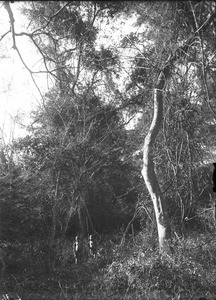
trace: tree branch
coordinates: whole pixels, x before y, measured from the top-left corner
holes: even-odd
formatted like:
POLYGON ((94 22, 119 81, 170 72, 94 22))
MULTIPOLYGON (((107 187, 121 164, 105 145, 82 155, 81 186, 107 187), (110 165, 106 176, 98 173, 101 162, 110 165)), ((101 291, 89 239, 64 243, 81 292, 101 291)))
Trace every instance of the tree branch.
POLYGON ((5 1, 3 4, 5 9, 7 10, 9 16, 11 28, 10 30, 12 34, 13 44, 13 48, 16 49, 15 34, 14 24, 15 20, 14 21, 13 13, 10 7, 10 5, 8 1, 5 1))
POLYGON ((8 31, 5 33, 0 37, 0 42, 10 31, 11 30, 8 31))
POLYGON ((41 28, 37 29, 33 32, 33 34, 37 32, 38 31, 44 30, 49 24, 52 20, 54 18, 68 5, 71 3, 69 2, 66 3, 66 4, 55 13, 53 13, 55 14, 51 16, 47 22, 48 23, 41 28))
MULTIPOLYGON (((199 38, 201 50, 202 64, 202 72, 203 80, 206 92, 207 98, 206 102, 210 110, 213 114, 215 117, 216 115, 216 113, 211 104, 210 99, 209 90, 207 81, 207 77, 205 67, 205 62, 203 46, 203 35, 201 31, 200 33, 200 29, 198 29, 198 24, 193 7, 191 2, 190 0, 191 11, 192 9, 193 16, 196 26, 199 38)), ((205 23, 200 27, 202 30, 202 28, 205 24, 205 23)))

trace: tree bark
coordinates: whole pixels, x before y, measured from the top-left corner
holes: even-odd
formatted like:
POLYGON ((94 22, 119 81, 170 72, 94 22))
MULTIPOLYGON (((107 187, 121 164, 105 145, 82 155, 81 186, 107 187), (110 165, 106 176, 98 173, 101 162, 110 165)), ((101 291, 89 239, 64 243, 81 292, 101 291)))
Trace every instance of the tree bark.
POLYGON ((189 48, 195 41, 200 32, 204 32, 208 28, 209 24, 213 21, 216 16, 216 11, 195 31, 191 35, 182 47, 177 48, 175 52, 170 56, 165 64, 165 67, 161 71, 158 78, 156 86, 154 90, 154 110, 152 122, 147 135, 144 142, 143 151, 143 162, 142 175, 153 202, 155 213, 157 225, 159 242, 159 247, 161 252, 170 250, 171 234, 171 229, 167 211, 166 201, 162 194, 161 190, 158 183, 154 168, 153 155, 153 146, 160 128, 163 117, 163 93, 165 88, 166 82, 171 72, 171 69, 174 63, 180 59, 186 56, 189 48))
POLYGON ((153 147, 163 119, 163 94, 166 83, 169 74, 170 68, 168 64, 160 73, 154 92, 154 110, 152 122, 147 135, 144 142, 143 151, 143 162, 142 175, 153 202, 155 213, 157 225, 158 234, 159 242, 159 247, 161 252, 165 251, 166 252, 170 252, 171 229, 168 216, 166 202, 165 198, 163 196, 155 174, 153 158, 153 147))

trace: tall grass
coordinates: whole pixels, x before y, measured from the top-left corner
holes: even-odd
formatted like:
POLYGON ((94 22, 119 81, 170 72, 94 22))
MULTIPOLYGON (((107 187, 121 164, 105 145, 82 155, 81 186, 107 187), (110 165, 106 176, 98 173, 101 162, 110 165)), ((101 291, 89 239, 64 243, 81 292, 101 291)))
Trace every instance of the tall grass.
POLYGON ((199 297, 204 296, 208 299, 212 299, 216 298, 216 236, 208 234, 198 234, 194 233, 185 240, 178 240, 174 248, 174 252, 172 256, 165 255, 161 256, 157 248, 157 244, 156 237, 151 236, 146 233, 139 233, 135 236, 128 236, 123 243, 121 232, 114 235, 107 236, 103 235, 99 241, 98 254, 95 259, 90 258, 86 253, 81 264, 76 266, 73 260, 71 242, 65 242, 57 251, 52 274, 39 273, 39 272, 32 273, 30 269, 25 268, 25 272, 21 272, 15 275, 8 275, 1 284, 4 289, 4 293, 8 292, 13 292, 19 294, 22 300, 45 299, 63 299, 67 300, 72 299, 92 299, 96 300, 109 299, 148 299, 152 300, 169 299, 179 300, 184 299, 199 299, 199 297))

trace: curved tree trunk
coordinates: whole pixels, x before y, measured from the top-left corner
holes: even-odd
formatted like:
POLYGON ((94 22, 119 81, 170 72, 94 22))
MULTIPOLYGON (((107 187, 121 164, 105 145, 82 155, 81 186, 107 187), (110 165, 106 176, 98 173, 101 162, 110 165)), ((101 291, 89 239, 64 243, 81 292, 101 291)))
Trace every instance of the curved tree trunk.
POLYGON ((171 67, 167 66, 161 72, 158 78, 157 84, 154 91, 154 112, 152 122, 147 135, 144 142, 143 153, 143 162, 142 175, 153 202, 155 213, 157 225, 159 242, 160 251, 164 251, 169 252, 170 249, 171 231, 169 220, 167 212, 166 201, 163 196, 157 180, 154 168, 153 155, 153 149, 155 140, 160 129, 161 123, 163 119, 163 94, 170 68, 171 67))
POLYGON ((165 64, 165 67, 161 71, 158 78, 156 86, 154 90, 154 112, 152 122, 148 133, 145 139, 143 149, 143 165, 142 174, 148 190, 152 199, 154 207, 156 218, 158 232, 159 242, 160 251, 170 251, 171 229, 167 212, 166 201, 163 196, 160 189, 156 176, 154 169, 153 156, 153 148, 155 140, 160 129, 160 127, 163 117, 163 95, 164 89, 172 67, 175 62, 182 58, 186 57, 189 47, 196 41, 196 37, 199 36, 200 32, 204 32, 208 27, 210 23, 214 20, 216 16, 216 12, 213 12, 211 16, 194 32, 188 38, 184 45, 177 48, 175 52, 170 56, 165 64))

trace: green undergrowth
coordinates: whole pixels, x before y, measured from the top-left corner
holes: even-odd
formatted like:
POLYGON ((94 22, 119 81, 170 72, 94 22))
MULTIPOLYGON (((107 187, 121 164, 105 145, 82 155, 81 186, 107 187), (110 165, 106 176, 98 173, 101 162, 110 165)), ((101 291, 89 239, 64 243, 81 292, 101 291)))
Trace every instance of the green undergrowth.
MULTIPOLYGON (((39 262, 34 271, 26 268, 15 274, 8 274, 6 278, 2 281, 1 286, 4 293, 9 292, 17 293, 23 299, 62 299, 99 299, 179 299, 197 299, 201 296, 205 296, 208 299, 216 299, 216 237, 209 235, 194 234, 184 240, 180 240, 175 244, 173 255, 161 255, 150 237, 142 233, 140 233, 135 236, 129 236, 123 242, 121 234, 109 236, 103 236, 100 241, 98 255, 95 260, 85 256, 79 265, 75 265, 71 253, 71 243, 67 242, 62 244, 53 266, 53 272, 49 275, 44 272, 39 272, 39 262), (34 295, 30 298, 29 294, 34 295)), ((23 262, 24 267, 27 262, 23 262)))

